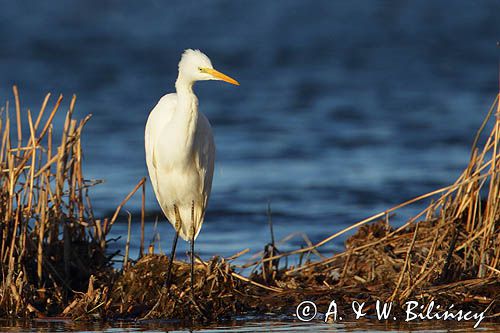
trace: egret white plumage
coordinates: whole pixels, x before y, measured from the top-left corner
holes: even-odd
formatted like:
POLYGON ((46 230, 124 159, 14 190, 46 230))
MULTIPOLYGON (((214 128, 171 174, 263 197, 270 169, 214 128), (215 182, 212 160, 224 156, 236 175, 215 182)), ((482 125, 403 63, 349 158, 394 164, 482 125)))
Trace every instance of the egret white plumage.
POLYGON ((196 81, 209 80, 221 80, 236 85, 240 85, 237 81, 214 69, 209 58, 199 50, 188 49, 184 51, 178 66, 179 74, 175 83, 176 93, 167 94, 161 98, 148 117, 145 132, 145 146, 147 166, 154 192, 163 212, 176 231, 168 267, 166 285, 170 288, 172 263, 174 259, 178 236, 191 243, 191 286, 193 289, 194 273, 194 243, 202 225, 211 190, 214 167, 215 153, 215 147, 213 135, 210 123, 204 115, 198 111, 198 100, 193 91, 193 86, 196 81))

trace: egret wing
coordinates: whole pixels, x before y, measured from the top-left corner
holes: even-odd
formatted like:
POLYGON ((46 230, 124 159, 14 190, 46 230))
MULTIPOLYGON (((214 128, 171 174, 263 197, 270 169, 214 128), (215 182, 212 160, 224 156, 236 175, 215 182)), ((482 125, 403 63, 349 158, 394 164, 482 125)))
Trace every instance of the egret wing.
MULTIPOLYGON (((155 152, 157 144, 157 141, 161 134, 161 131, 170 120, 177 105, 177 95, 174 93, 168 94, 162 97, 151 112, 146 123, 145 136, 145 146, 146 162, 152 185, 157 199, 162 207, 162 200, 160 196, 160 192, 158 186, 158 175, 157 177, 158 167, 155 152)), ((163 206, 162 210, 166 213, 163 206)))
POLYGON ((214 169, 215 155, 215 146, 213 134, 209 121, 202 113, 199 113, 197 140, 196 144, 198 148, 198 154, 197 158, 198 170, 201 182, 200 183, 201 187, 200 191, 203 199, 202 206, 203 215, 208 202, 211 190, 214 169))

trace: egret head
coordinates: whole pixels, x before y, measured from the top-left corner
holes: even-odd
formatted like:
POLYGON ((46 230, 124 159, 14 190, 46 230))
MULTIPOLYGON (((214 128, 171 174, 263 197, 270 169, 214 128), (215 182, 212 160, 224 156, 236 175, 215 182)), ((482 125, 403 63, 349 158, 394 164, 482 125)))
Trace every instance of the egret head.
POLYGON ((179 63, 179 77, 192 82, 204 80, 221 80, 236 85, 240 85, 237 81, 230 77, 214 69, 210 59, 205 54, 198 50, 188 49, 184 51, 184 52, 179 63))

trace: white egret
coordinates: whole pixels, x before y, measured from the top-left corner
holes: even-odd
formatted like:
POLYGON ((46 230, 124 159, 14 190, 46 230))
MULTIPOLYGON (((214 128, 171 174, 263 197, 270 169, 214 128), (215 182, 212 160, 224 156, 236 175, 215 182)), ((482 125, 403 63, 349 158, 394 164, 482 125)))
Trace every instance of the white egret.
POLYGON ((149 174, 155 194, 164 214, 175 229, 175 235, 168 267, 166 285, 170 288, 172 263, 174 259, 178 236, 191 243, 191 286, 193 289, 194 273, 194 243, 202 225, 211 190, 214 167, 215 153, 214 140, 210 124, 206 117, 198 111, 198 100, 193 91, 193 86, 196 81, 209 80, 221 80, 236 85, 240 85, 237 81, 214 69, 209 58, 199 50, 186 49, 183 54, 178 66, 178 77, 175 84, 176 92, 163 96, 151 112, 148 118, 145 131, 145 142, 146 160, 149 174))

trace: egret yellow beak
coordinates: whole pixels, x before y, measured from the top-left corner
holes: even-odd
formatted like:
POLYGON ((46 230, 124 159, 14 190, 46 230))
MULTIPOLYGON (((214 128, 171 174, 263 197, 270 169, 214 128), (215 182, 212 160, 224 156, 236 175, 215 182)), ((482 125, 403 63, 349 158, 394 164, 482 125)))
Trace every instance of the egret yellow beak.
POLYGON ((239 86, 240 85, 239 82, 232 78, 214 69, 208 68, 201 68, 202 71, 211 75, 217 79, 220 80, 227 82, 231 84, 239 86))

